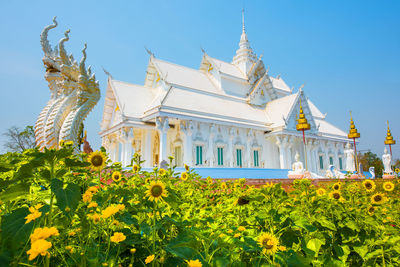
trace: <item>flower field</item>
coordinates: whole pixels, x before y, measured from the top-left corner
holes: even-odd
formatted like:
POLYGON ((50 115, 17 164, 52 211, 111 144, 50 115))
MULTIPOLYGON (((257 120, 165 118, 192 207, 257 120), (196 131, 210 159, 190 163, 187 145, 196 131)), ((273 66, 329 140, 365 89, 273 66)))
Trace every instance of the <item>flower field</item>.
POLYGON ((120 164, 111 164, 103 151, 90 154, 74 154, 72 144, 65 143, 62 149, 45 151, 29 150, 23 153, 8 153, 0 156, 0 266, 377 266, 400 266, 400 225, 399 181, 368 180, 357 182, 346 180, 324 184, 319 187, 312 186, 310 180, 297 180, 286 191, 278 184, 266 184, 259 188, 246 185, 244 179, 226 182, 200 177, 187 166, 187 172, 175 173, 173 166, 148 173, 140 170, 142 162, 137 154, 129 171, 122 170, 120 164))

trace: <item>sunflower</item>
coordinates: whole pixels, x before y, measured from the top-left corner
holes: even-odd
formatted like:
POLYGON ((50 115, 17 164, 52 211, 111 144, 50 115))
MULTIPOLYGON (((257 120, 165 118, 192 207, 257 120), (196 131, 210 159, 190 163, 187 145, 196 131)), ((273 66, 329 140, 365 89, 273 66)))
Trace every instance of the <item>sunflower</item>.
POLYGON ((188 267, 202 267, 202 263, 197 259, 196 260, 192 260, 186 261, 188 267))
POLYGON ((148 187, 147 186, 148 190, 146 191, 146 195, 150 201, 155 201, 157 202, 158 200, 162 201, 162 198, 167 196, 167 189, 166 191, 165 186, 162 182, 158 181, 152 181, 148 187))
POLYGON ((394 184, 391 182, 384 182, 383 184, 383 188, 384 190, 389 192, 394 190, 394 184))
POLYGON ((132 169, 134 173, 137 173, 140 169, 140 167, 139 166, 135 164, 135 166, 134 164, 132 169))
POLYGON ((262 233, 258 238, 258 243, 261 248, 263 248, 263 253, 266 254, 271 255, 275 254, 278 249, 279 242, 277 238, 272 234, 268 233, 262 233))
POLYGON ((318 196, 322 196, 325 195, 326 191, 324 188, 320 188, 316 190, 316 192, 318 196))
POLYGON ((187 164, 184 164, 184 167, 186 171, 189 171, 189 167, 190 168, 187 164))
POLYGON ((395 172, 398 173, 400 172, 400 169, 399 168, 395 168, 395 172))
POLYGON ((62 138, 59 142, 59 147, 63 147, 65 144, 64 140, 62 138))
POLYGON ((371 203, 374 204, 383 204, 385 202, 385 198, 383 194, 379 193, 377 193, 372 196, 371 197, 371 203))
POLYGON ((336 191, 341 189, 341 184, 342 183, 339 182, 335 183, 332 187, 335 191, 336 189, 336 191))
POLYGON ((371 216, 374 214, 375 210, 376 210, 374 206, 370 206, 367 210, 368 214, 371 216))
POLYGON ((122 178, 121 173, 118 171, 114 171, 112 174, 112 179, 116 182, 120 181, 122 178))
POLYGON ((159 175, 162 176, 166 174, 166 170, 162 168, 160 168, 159 171, 159 175))
POLYGON ((226 182, 222 182, 221 185, 221 189, 226 190, 227 189, 227 185, 226 182))
POLYGON ((212 184, 213 182, 213 180, 209 175, 206 179, 208 184, 212 184))
POLYGON ((96 171, 100 171, 101 170, 105 167, 106 163, 106 156, 100 151, 96 151, 89 154, 88 161, 91 165, 92 170, 96 171))
POLYGON ((366 191, 369 192, 373 192, 375 190, 376 186, 375 182, 371 180, 364 180, 363 183, 363 185, 366 191))
POLYGON ((341 192, 337 190, 330 192, 329 195, 330 197, 336 200, 338 200, 342 199, 341 192))
POLYGON ((185 181, 188 179, 188 173, 187 172, 183 172, 182 174, 181 172, 181 178, 184 182, 185 181))
POLYGON ((237 205, 242 206, 248 204, 249 204, 250 200, 245 196, 243 196, 239 197, 235 202, 235 206, 237 203, 237 205))

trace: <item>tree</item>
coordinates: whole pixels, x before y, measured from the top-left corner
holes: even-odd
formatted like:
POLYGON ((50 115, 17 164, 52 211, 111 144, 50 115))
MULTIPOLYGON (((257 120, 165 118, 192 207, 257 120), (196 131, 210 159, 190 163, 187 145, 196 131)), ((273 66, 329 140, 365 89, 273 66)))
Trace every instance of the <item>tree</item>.
POLYGON ((35 143, 35 137, 34 130, 33 126, 26 126, 24 130, 22 130, 15 126, 14 126, 10 128, 4 133, 3 134, 7 139, 4 145, 5 148, 10 152, 22 152, 27 149, 33 148, 36 146, 35 143))
POLYGON ((359 157, 359 160, 363 167, 363 171, 369 171, 370 166, 375 168, 375 173, 377 177, 381 175, 382 175, 383 169, 383 164, 381 159, 375 154, 371 152, 367 152, 363 154, 360 153, 358 157, 359 157))

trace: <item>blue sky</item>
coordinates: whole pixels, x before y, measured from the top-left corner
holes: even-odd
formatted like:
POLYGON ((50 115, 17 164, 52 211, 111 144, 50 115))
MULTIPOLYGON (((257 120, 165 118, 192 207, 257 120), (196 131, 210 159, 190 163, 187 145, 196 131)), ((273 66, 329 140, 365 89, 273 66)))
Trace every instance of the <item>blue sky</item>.
MULTIPOLYGON (((241 32, 241 9, 245 6, 246 30, 250 42, 257 55, 263 55, 264 64, 270 67, 270 75, 281 75, 288 85, 297 89, 303 84, 305 93, 323 113, 327 113, 327 120, 347 132, 349 127, 349 110, 352 110, 354 119, 361 136, 359 149, 369 149, 381 156, 384 146, 383 142, 386 134, 386 120, 390 121, 393 136, 400 142, 400 126, 398 109, 400 97, 400 1, 349 1, 345 0, 331 1, 307 0, 251 1, 71 1, 63 3, 55 1, 0 1, 0 94, 0 133, 12 126, 33 125, 39 113, 49 99, 49 91, 45 80, 39 36, 44 26, 50 24, 53 16, 58 16, 59 27, 50 32, 49 38, 54 46, 62 38, 64 30, 71 29, 70 40, 65 47, 79 60, 84 42, 88 44, 88 58, 86 62, 91 65, 100 83, 103 96, 106 88, 106 77, 102 70, 102 65, 115 79, 143 85, 148 59, 144 46, 148 48, 159 58, 198 69, 201 59, 201 47, 211 56, 227 61, 231 60, 237 48, 241 32)), ((99 147, 101 142, 98 135, 104 102, 103 98, 88 117, 86 123, 90 142, 95 149, 99 147)), ((394 156, 400 159, 400 143, 393 147, 394 156)), ((5 140, 0 136, 0 147, 5 140)))

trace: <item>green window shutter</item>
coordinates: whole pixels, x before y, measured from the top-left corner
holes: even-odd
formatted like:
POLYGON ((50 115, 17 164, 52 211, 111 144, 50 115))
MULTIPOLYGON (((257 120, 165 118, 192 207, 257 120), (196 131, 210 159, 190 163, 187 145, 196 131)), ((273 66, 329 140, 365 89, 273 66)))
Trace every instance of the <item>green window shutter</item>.
POLYGON ((242 150, 240 149, 238 149, 236 150, 237 154, 237 166, 241 167, 242 165, 242 152, 241 154, 242 150))
POLYGON ((199 163, 199 149, 198 148, 200 147, 196 146, 196 165, 200 164, 199 163))
POLYGON ((329 158, 330 165, 333 165, 333 159, 334 158, 330 157, 329 158))
POLYGON ((203 155, 202 150, 202 146, 199 146, 200 154, 200 163, 198 164, 202 165, 203 164, 202 157, 202 153, 203 155))
POLYGON ((339 167, 341 171, 343 168, 342 158, 339 158, 339 167))
POLYGON ((259 156, 258 150, 254 150, 254 166, 257 167, 259 166, 259 160, 258 156, 259 156))
POLYGON ((223 148, 221 147, 219 148, 218 149, 218 165, 223 165, 223 148))
POLYGON ((323 161, 323 157, 321 156, 319 156, 320 169, 324 169, 323 161))
POLYGON ((202 146, 196 146, 196 165, 202 165, 202 146))

